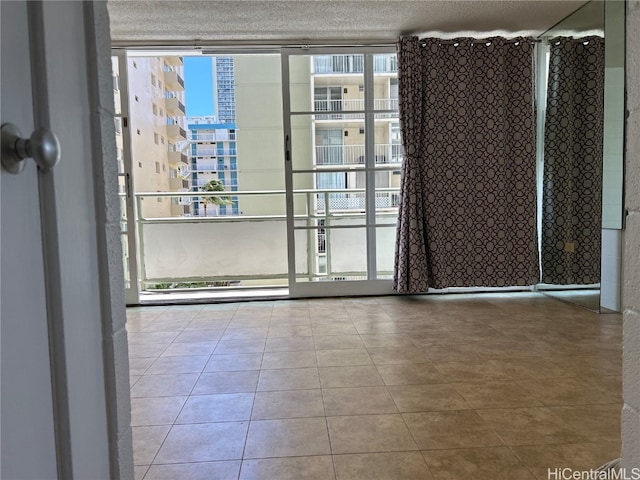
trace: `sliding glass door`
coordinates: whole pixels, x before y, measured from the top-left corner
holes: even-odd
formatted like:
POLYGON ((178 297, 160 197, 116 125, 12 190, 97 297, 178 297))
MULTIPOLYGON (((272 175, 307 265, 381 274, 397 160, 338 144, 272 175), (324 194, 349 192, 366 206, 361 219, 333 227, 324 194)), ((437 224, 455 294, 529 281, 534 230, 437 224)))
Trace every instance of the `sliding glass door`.
POLYGON ((374 294, 392 293, 391 283, 395 246, 395 235, 402 154, 399 138, 396 55, 393 47, 288 48, 282 50, 283 111, 285 142, 285 182, 286 186, 289 254, 289 289, 291 297, 306 296, 374 294))

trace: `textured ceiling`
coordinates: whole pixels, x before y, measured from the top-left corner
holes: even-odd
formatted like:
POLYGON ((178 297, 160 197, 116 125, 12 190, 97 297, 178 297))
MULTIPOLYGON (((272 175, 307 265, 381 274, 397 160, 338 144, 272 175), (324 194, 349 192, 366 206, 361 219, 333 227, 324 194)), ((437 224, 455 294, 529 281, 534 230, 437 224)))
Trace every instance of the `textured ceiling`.
POLYGON ((419 1, 383 0, 246 0, 234 1, 220 0, 198 1, 109 0, 108 5, 111 21, 111 31, 114 44, 185 42, 219 43, 230 42, 280 43, 365 42, 394 42, 400 34, 429 34, 440 35, 485 32, 500 34, 512 33, 534 35, 542 33, 585 3, 585 0, 448 0, 425 0, 419 1))

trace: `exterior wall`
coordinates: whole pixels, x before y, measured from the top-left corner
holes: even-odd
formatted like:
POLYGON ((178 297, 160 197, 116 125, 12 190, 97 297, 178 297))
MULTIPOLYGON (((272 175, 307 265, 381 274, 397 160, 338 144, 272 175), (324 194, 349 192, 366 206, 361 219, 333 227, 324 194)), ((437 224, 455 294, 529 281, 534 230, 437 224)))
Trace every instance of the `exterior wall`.
MULTIPOLYGON (((175 98, 184 105, 184 91, 168 85, 164 68, 172 68, 182 78, 184 68, 180 65, 168 67, 165 57, 129 57, 128 62, 129 97, 133 187, 135 192, 154 192, 177 191, 184 187, 177 179, 177 164, 170 162, 168 151, 179 150, 186 138, 181 137, 171 138, 168 129, 168 123, 173 123, 185 128, 184 112, 169 111, 168 97, 175 98)), ((142 202, 143 216, 151 218, 177 216, 184 214, 184 208, 168 197, 145 198, 142 202)))
POLYGON ((627 58, 626 69, 627 99, 626 108, 628 113, 626 138, 625 203, 629 213, 626 220, 624 266, 624 280, 623 301, 625 306, 623 332, 623 393, 624 405, 622 413, 622 467, 640 467, 640 277, 640 90, 636 87, 640 82, 640 42, 640 1, 634 0, 627 3, 627 31, 626 46, 627 58))

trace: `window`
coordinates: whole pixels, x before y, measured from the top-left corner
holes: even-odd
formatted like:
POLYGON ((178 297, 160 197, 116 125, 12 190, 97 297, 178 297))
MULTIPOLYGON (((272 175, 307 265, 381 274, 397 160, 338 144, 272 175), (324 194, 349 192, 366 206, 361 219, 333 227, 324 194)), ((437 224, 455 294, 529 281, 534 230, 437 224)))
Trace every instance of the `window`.
POLYGON ((156 116, 157 116, 158 112, 158 109, 156 105, 154 103, 152 106, 153 115, 156 116))
POLYGON ((141 135, 141 130, 139 129, 137 129, 137 134, 140 135, 141 135))
POLYGON ((135 102, 139 102, 139 97, 136 95, 134 96, 135 102))
POLYGON ((159 115, 162 116, 164 116, 164 111, 162 107, 160 107, 159 111, 159 115))
POLYGON ((163 144, 165 144, 165 140, 164 136, 162 136, 160 137, 161 141, 161 144, 165 145, 163 144))
POLYGON ((135 61, 132 62, 133 68, 136 68, 137 70, 137 65, 135 61))
POLYGON ((139 168, 143 168, 143 166, 142 162, 138 162, 138 164, 139 168))
POLYGON ((159 144, 159 138, 158 134, 154 132, 154 142, 156 145, 159 144))
POLYGON ((160 164, 159 162, 155 162, 156 173, 159 174, 160 172, 160 164))
POLYGON ((342 87, 314 87, 314 111, 338 111, 342 110, 342 87))
POLYGON ((365 133, 365 129, 361 127, 360 129, 359 127, 359 134, 363 134, 365 133))
POLYGON ((165 172, 166 172, 166 164, 163 163, 162 166, 162 171, 165 172))
POLYGON ((153 74, 151 74, 151 82, 152 86, 156 87, 156 76, 153 74))

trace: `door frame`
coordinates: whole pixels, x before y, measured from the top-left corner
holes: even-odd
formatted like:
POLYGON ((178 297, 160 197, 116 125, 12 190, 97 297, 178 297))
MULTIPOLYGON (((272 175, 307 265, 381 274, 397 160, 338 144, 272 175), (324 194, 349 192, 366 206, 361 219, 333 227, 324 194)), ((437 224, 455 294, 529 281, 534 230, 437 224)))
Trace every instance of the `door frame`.
MULTIPOLYGON (((395 45, 387 46, 349 46, 331 47, 323 46, 285 47, 281 48, 283 115, 285 161, 285 177, 288 251, 289 298, 364 295, 385 295, 394 294, 391 279, 377 279, 376 238, 376 228, 383 226, 389 227, 393 225, 375 223, 375 114, 381 112, 374 109, 374 55, 396 53, 395 45), (290 68, 289 58, 296 56, 329 55, 336 54, 364 55, 364 70, 363 74, 365 99, 364 109, 349 112, 363 115, 365 132, 365 221, 367 276, 366 280, 313 282, 298 282, 296 278, 296 254, 295 235, 296 231, 315 229, 315 226, 296 226, 294 222, 294 196, 293 177, 294 173, 315 173, 315 169, 305 170, 295 169, 293 165, 291 142, 292 138, 292 116, 310 116, 318 112, 310 111, 291 111, 290 68)), ((313 100, 313 90, 310 96, 313 100)))

